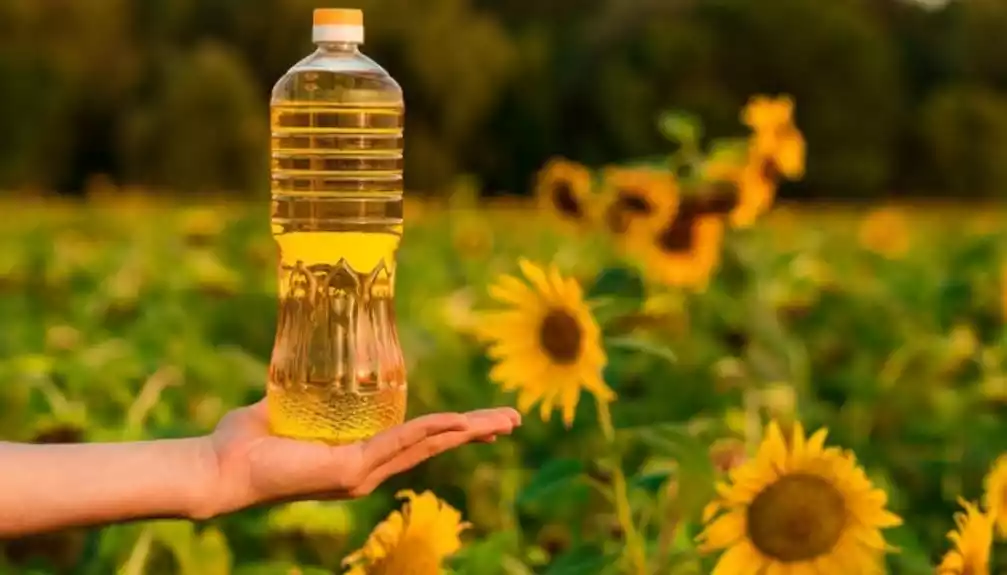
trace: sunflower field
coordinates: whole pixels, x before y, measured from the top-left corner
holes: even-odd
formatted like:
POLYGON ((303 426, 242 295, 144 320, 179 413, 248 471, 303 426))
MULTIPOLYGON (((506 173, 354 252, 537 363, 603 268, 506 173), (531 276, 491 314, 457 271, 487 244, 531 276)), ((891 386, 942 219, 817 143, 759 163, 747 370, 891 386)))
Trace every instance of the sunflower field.
MULTIPOLYGON (((481 575, 670 575, 993 574, 1007 572, 1007 554, 997 552, 1007 524, 1007 369, 1007 217, 995 207, 879 205, 854 207, 773 205, 778 184, 803 176, 806 146, 787 98, 755 97, 740 116, 749 136, 703 146, 702 122, 682 112, 660 118, 670 153, 614 166, 587 167, 558 157, 542 167, 534 202, 480 202, 463 188, 439 202, 406 201, 406 229, 396 271, 396 314, 409 373, 409 416, 511 404, 524 413, 524 424, 509 439, 457 449, 392 480, 370 497, 346 502, 304 502, 252 509, 202 523, 151 521, 41 535, 0 543, 0 574, 161 575, 472 574, 481 575)), ((122 441, 207 434, 226 411, 262 398, 276 323, 276 246, 270 234, 268 203, 179 205, 112 194, 86 204, 26 203, 4 206, 0 242, 0 439, 37 442, 122 441)))

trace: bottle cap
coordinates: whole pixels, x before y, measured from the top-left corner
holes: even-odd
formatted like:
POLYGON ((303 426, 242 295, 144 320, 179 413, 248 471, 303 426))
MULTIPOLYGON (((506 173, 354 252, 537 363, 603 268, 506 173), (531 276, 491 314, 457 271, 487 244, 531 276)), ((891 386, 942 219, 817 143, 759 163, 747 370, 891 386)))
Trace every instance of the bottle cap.
POLYGON ((313 42, 344 42, 362 44, 364 39, 363 12, 358 9, 316 9, 313 13, 313 30, 312 34, 313 42))

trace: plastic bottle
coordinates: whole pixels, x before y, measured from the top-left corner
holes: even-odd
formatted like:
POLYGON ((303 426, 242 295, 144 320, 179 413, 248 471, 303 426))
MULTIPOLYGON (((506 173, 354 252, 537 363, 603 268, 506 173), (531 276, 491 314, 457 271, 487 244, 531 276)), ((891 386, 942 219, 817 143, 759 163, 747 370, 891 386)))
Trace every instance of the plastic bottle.
POLYGON ((364 38, 363 15, 360 10, 320 9, 314 11, 313 40, 318 48, 291 68, 273 87, 271 102, 271 153, 272 231, 280 252, 278 325, 270 366, 267 392, 271 427, 275 434, 302 439, 316 439, 336 444, 358 441, 403 421, 406 407, 406 375, 396 329, 393 299, 397 249, 402 235, 402 165, 404 104, 400 87, 384 69, 359 51, 364 38))

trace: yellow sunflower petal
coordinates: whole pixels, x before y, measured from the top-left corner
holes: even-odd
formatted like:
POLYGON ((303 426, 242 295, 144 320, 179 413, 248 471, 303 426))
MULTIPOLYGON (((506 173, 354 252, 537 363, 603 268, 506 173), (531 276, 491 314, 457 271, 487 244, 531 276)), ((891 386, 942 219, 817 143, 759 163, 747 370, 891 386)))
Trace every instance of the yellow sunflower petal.
POLYGON ((545 270, 539 266, 526 259, 522 258, 518 261, 521 271, 525 276, 535 287, 539 292, 549 299, 553 299, 554 295, 547 276, 545 270))
POLYGON ((733 511, 723 515, 709 523, 699 537, 703 544, 703 548, 709 550, 726 548, 743 539, 746 532, 746 520, 743 512, 733 511))
POLYGON ((712 575, 756 575, 763 571, 765 566, 765 562, 757 551, 748 544, 743 542, 733 546, 724 553, 713 570, 712 575))
POLYGON ((568 428, 572 426, 579 399, 580 391, 580 387, 575 385, 570 385, 562 390, 560 402, 562 407, 564 424, 568 428))

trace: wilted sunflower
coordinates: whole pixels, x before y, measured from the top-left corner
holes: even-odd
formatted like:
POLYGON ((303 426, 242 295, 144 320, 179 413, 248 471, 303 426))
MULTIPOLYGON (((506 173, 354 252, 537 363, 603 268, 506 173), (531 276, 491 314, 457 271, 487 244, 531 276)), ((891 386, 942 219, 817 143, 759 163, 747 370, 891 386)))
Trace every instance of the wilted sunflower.
POLYGON ((742 121, 753 130, 750 146, 750 152, 754 158, 766 158, 773 162, 780 174, 789 179, 796 179, 803 176, 805 165, 806 146, 803 136, 793 122, 793 114, 794 104, 792 99, 786 96, 774 99, 763 96, 756 96, 751 99, 742 112, 742 121))
POLYGON ((633 235, 640 233, 652 233, 664 222, 671 218, 677 209, 679 199, 676 181, 670 172, 644 168, 607 168, 604 178, 606 193, 605 223, 609 231, 616 236, 633 235))
POLYGON ((959 499, 959 504, 965 509, 965 513, 956 513, 954 517, 958 529, 948 533, 948 537, 954 544, 954 548, 946 554, 937 569, 937 575, 990 575, 989 565, 992 542, 993 519, 990 514, 981 512, 978 506, 959 499))
POLYGON ((490 374, 491 379, 501 384, 505 391, 519 390, 518 409, 527 413, 535 403, 541 401, 540 410, 542 419, 548 421, 555 405, 562 406, 564 423, 571 425, 582 388, 594 394, 599 402, 612 402, 616 394, 602 381, 601 372, 606 363, 606 356, 600 341, 600 330, 583 297, 582 289, 576 280, 563 278, 554 265, 549 271, 526 260, 519 260, 520 269, 531 285, 511 275, 503 275, 488 290, 493 298, 512 307, 506 311, 485 312, 476 331, 481 338, 490 343, 488 355, 497 361, 490 374))
POLYGON ((591 175, 589 170, 584 166, 562 158, 554 158, 539 172, 536 190, 536 195, 542 207, 558 216, 561 220, 578 225, 585 224, 593 219, 593 205, 591 197, 591 175))
POLYGON ((724 231, 724 222, 722 216, 711 212, 708 205, 696 196, 683 199, 676 216, 655 233, 634 240, 627 249, 640 259, 646 275, 656 281, 670 286, 689 287, 700 290, 705 288, 712 273, 719 264, 724 231))
POLYGON ((703 551, 724 550, 714 574, 750 573, 799 575, 880 573, 881 556, 888 548, 879 529, 899 525, 900 518, 886 510, 887 494, 873 486, 850 452, 833 447, 825 448, 826 430, 819 430, 807 439, 800 424, 796 424, 789 442, 784 437, 777 422, 772 422, 756 456, 730 473, 730 484, 717 483, 718 499, 704 510, 705 529, 698 538, 703 551))
POLYGON ((344 559, 343 566, 349 568, 345 575, 436 575, 440 573, 443 560, 461 548, 460 533, 469 526, 462 522, 460 513, 428 491, 418 495, 408 490, 398 493, 395 497, 408 499, 402 511, 395 511, 376 527, 362 548, 344 559))
POLYGON ((867 215, 861 224, 859 231, 859 240, 863 247, 878 254, 890 259, 897 259, 903 256, 908 252, 910 245, 910 235, 909 224, 901 211, 893 207, 878 208, 867 215))
POLYGON ((985 479, 985 498, 986 508, 995 521, 1001 538, 1007 538, 1007 454, 999 456, 985 479))

